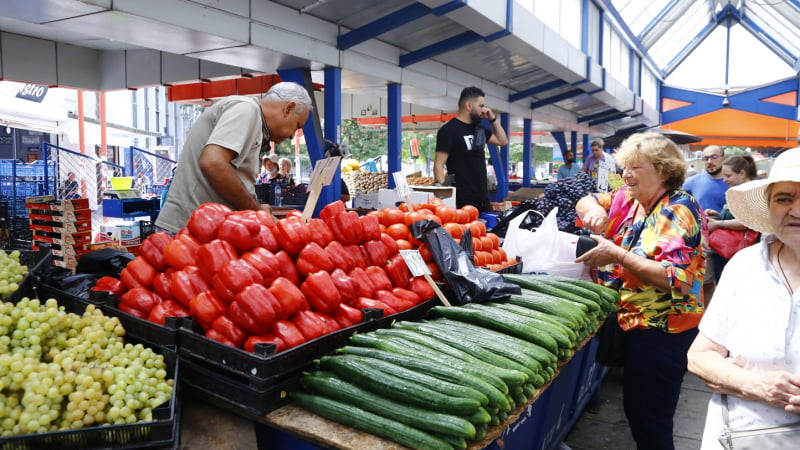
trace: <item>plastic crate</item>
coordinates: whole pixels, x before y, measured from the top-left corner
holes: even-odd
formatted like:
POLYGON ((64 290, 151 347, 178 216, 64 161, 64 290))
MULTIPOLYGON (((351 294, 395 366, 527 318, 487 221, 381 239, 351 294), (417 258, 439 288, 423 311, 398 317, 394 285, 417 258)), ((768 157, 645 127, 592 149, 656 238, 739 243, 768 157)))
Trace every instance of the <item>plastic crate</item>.
POLYGON ((99 303, 104 314, 118 318, 126 331, 126 336, 132 336, 138 340, 153 347, 177 347, 179 344, 179 329, 181 325, 181 318, 167 317, 164 326, 151 321, 134 316, 118 309, 119 300, 113 295, 106 293, 93 293, 89 296, 92 303, 99 303))
POLYGON ((16 303, 23 297, 32 297, 36 296, 36 289, 33 273, 40 271, 43 266, 51 264, 51 259, 52 255, 47 248, 36 251, 30 250, 20 250, 20 263, 28 266, 28 274, 19 285, 18 290, 10 294, 5 300, 9 302, 16 303))
MULTIPOLYGON (((168 374, 174 381, 172 397, 169 401, 153 409, 153 421, 121 425, 106 425, 73 430, 5 437, 0 440, 0 450, 38 450, 77 449, 87 450, 100 449, 178 448, 180 440, 180 389, 179 358, 174 348, 153 348, 156 352, 164 355, 168 374)), ((58 299, 59 305, 64 307, 67 312, 82 314, 88 304, 68 299, 58 299)), ((126 336, 125 342, 140 343, 126 336)))
POLYGON ((145 220, 139 220, 138 222, 140 229, 140 238, 142 242, 149 236, 157 231, 157 228, 153 222, 145 220))
POLYGON ((282 199, 281 206, 305 206, 308 196, 307 190, 308 186, 305 182, 294 186, 285 186, 282 190, 282 199))

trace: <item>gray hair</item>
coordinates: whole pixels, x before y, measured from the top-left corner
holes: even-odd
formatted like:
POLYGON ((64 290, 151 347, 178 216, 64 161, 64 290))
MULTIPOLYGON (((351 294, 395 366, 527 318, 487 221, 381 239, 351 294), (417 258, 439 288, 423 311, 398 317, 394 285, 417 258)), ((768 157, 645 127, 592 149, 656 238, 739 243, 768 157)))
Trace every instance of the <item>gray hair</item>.
POLYGON ((291 170, 292 166, 292 162, 289 158, 283 157, 281 157, 278 162, 278 164, 279 166, 285 162, 289 164, 289 167, 291 170))
POLYGON ((307 90, 299 84, 292 82, 279 82, 271 87, 263 98, 269 101, 288 102, 295 102, 297 113, 303 113, 311 110, 311 99, 307 90))
POLYGON ((598 144, 602 150, 603 149, 605 144, 603 139, 598 137, 592 140, 591 145, 592 145, 598 144))

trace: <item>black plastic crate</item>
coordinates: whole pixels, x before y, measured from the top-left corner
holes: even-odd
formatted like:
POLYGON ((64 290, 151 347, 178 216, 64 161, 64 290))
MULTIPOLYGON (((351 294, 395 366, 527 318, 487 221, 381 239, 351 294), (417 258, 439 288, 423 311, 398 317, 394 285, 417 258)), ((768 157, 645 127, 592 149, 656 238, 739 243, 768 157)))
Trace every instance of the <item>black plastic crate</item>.
MULTIPOLYGON (((121 425, 105 425, 72 430, 0 438, 0 450, 43 450, 76 449, 86 450, 101 449, 121 449, 158 448, 178 449, 180 441, 180 387, 179 358, 174 348, 152 348, 156 352, 164 355, 168 375, 174 380, 172 398, 165 403, 153 409, 153 421, 121 425)), ((87 304, 67 298, 58 300, 59 305, 64 307, 67 312, 84 314, 87 304)), ((143 343, 126 336, 125 343, 143 343)))
POLYGON ((517 263, 504 267, 496 271, 496 273, 505 274, 521 274, 522 272, 522 264, 521 262, 517 262, 517 263))
POLYGON ((261 204, 265 203, 275 206, 304 206, 308 197, 307 189, 308 185, 303 183, 291 186, 281 183, 265 183, 255 185, 256 196, 261 204), (276 205, 274 190, 277 185, 281 185, 281 205, 276 205))
POLYGON ((264 345, 257 345, 254 354, 218 342, 208 338, 196 330, 196 325, 190 320, 184 318, 180 333, 180 345, 178 349, 180 357, 196 364, 219 369, 220 374, 227 373, 228 377, 252 388, 263 389, 276 380, 282 380, 312 366, 314 359, 332 352, 346 344, 350 336, 358 332, 364 332, 387 327, 393 320, 415 320, 421 318, 432 307, 438 303, 438 299, 432 299, 406 311, 383 318, 381 309, 377 315, 366 309, 364 322, 323 336, 279 353, 263 354, 272 346, 264 345))
POLYGON ((179 329, 181 325, 181 318, 169 317, 165 319, 165 325, 161 325, 132 315, 118 309, 119 300, 116 296, 106 293, 93 293, 90 297, 91 301, 101 303, 101 308, 106 315, 118 318, 126 331, 126 336, 131 336, 153 347, 170 347, 179 345, 179 329))
POLYGON ((41 271, 43 266, 50 265, 52 260, 52 255, 48 248, 43 248, 37 251, 31 250, 20 250, 20 263, 28 266, 28 274, 19 285, 18 290, 10 294, 5 301, 16 303, 23 297, 35 297, 37 293, 36 290, 36 284, 34 280, 36 271, 41 271))
POLYGON ((142 243, 149 236, 157 231, 157 228, 153 222, 145 220, 138 221, 140 232, 140 238, 142 243))

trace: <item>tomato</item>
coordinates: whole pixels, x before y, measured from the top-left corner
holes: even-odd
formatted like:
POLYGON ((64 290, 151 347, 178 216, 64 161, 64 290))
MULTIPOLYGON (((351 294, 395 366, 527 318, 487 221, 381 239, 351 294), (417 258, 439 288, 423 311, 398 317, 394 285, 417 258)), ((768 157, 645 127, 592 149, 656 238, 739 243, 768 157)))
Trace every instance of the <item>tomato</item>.
POLYGON ((414 247, 408 240, 402 239, 396 240, 399 250, 410 250, 414 249, 414 247))
POLYGON ((457 222, 461 224, 466 224, 470 222, 470 217, 468 212, 464 210, 458 208, 457 213, 457 222))
POLYGON ((428 218, 433 221, 439 224, 440 225, 444 224, 443 223, 442 219, 439 216, 435 215, 430 215, 428 218))
POLYGON ((399 210, 405 213, 406 213, 409 211, 408 206, 405 202, 401 203, 396 207, 399 209, 399 210))
POLYGON ((387 227, 397 223, 404 223, 405 219, 405 213, 399 209, 394 207, 385 207, 379 211, 379 218, 381 223, 387 227))
POLYGON ((414 204, 414 209, 420 211, 424 210, 428 211, 435 212, 437 206, 433 204, 429 203, 416 203, 418 204, 414 204))
POLYGON ((460 239, 463 233, 464 229, 461 224, 456 223, 452 222, 448 222, 443 225, 444 228, 453 238, 460 239))
POLYGON ((427 203, 434 206, 434 207, 443 206, 443 201, 439 197, 433 196, 428 200, 428 202, 427 203))
POLYGON ((485 224, 479 220, 469 222, 468 227, 473 237, 477 237, 484 236, 486 232, 485 224))
POLYGON ((466 205, 461 208, 461 210, 467 211, 469 215, 469 221, 473 221, 478 220, 479 216, 479 211, 475 206, 471 205, 466 205))
POLYGON ((493 246, 493 242, 491 238, 485 235, 480 237, 482 250, 487 251, 491 250, 493 246))
POLYGON ((491 239, 492 243, 492 248, 495 249, 499 248, 499 236, 493 233, 490 232, 485 235, 487 236, 491 239))
POLYGON ((414 223, 418 221, 426 219, 427 217, 421 213, 417 211, 413 211, 415 212, 411 212, 405 213, 405 219, 404 221, 405 225, 409 226, 414 223))
POLYGON ((458 213, 456 208, 444 206, 439 206, 441 207, 436 208, 436 215, 441 218, 444 223, 453 222, 458 222, 458 213))
POLYGON ((473 234, 472 237, 472 243, 473 251, 481 251, 482 249, 482 242, 479 237, 478 237, 473 234))
POLYGON ((422 243, 418 248, 419 251, 421 256, 426 263, 428 262, 432 262, 434 260, 432 252, 428 246, 424 243, 422 243))
POLYGON ((492 263, 497 264, 501 263, 503 259, 504 259, 502 254, 500 253, 499 249, 492 249, 491 253, 492 255, 492 263))
POLYGON ((396 241, 401 240, 409 240, 409 230, 407 226, 401 223, 391 225, 386 229, 386 233, 396 241))
POLYGON ((435 262, 430 262, 426 264, 431 272, 431 277, 435 280, 441 280, 443 279, 442 274, 438 266, 435 262))
POLYGON ((434 216, 435 215, 434 211, 428 208, 420 208, 416 210, 418 212, 426 218, 428 219, 434 216))

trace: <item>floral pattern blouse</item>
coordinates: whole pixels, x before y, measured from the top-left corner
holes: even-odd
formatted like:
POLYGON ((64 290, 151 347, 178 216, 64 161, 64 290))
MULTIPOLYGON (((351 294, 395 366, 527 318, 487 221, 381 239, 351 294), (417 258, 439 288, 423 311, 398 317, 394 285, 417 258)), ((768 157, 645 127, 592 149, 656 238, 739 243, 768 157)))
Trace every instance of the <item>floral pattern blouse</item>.
POLYGON ((643 207, 636 200, 626 199, 623 208, 611 208, 616 193, 594 195, 599 204, 610 212, 609 222, 620 224, 618 234, 612 238, 622 247, 640 256, 659 262, 666 268, 671 288, 670 292, 662 292, 616 263, 599 268, 598 274, 600 283, 617 290, 622 294, 618 313, 619 323, 623 330, 638 328, 657 328, 670 333, 679 333, 696 327, 701 319, 704 308, 702 289, 705 272, 704 246, 705 224, 699 204, 685 191, 678 189, 664 196, 644 218, 635 221, 638 209, 643 207))

